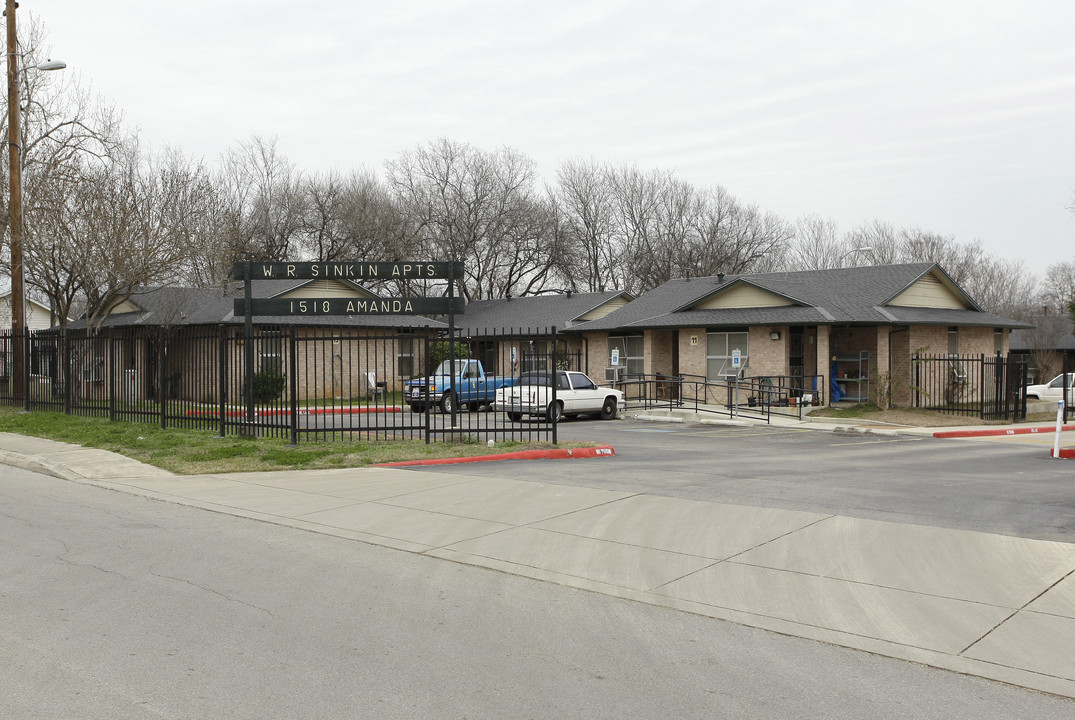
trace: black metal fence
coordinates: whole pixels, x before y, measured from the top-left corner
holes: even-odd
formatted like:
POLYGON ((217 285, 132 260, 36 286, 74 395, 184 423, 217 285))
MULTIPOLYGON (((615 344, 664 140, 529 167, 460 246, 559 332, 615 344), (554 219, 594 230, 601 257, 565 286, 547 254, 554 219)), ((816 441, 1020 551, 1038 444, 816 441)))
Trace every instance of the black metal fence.
POLYGON ((623 391, 632 408, 652 409, 685 410, 701 414, 759 419, 769 422, 774 413, 801 418, 805 408, 824 404, 824 384, 824 376, 769 376, 711 381, 702 376, 685 374, 680 376, 657 375, 634 375, 614 383, 615 387, 623 391))
POLYGON ((428 403, 415 404, 409 394, 419 385, 428 393, 429 383, 416 383, 450 354, 447 334, 437 329, 267 326, 255 327, 250 354, 242 326, 155 328, 107 328, 95 333, 51 330, 21 334, 0 333, 0 403, 89 417, 214 431, 219 435, 253 435, 289 438, 291 442, 372 439, 413 439, 426 441, 556 440, 556 424, 537 419, 508 422, 503 413, 490 411, 496 386, 534 369, 581 369, 582 354, 558 353, 555 329, 513 330, 455 339, 456 355, 480 360, 489 378, 438 384, 428 403), (27 373, 15 373, 16 358, 26 358, 27 373))
POLYGON ((912 406, 949 414, 999 420, 1017 420, 1026 418, 1026 406, 1027 362, 1011 355, 1005 357, 999 354, 993 355, 940 355, 916 354, 912 360, 912 406))

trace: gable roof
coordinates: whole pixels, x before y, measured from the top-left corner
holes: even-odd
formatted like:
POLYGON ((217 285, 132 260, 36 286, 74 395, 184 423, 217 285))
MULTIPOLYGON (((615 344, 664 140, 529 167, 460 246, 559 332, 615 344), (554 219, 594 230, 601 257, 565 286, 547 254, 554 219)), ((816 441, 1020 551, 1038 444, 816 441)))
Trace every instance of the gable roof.
MULTIPOLYGON (((148 326, 193 326, 200 325, 241 324, 245 322, 245 316, 233 314, 234 300, 244 297, 244 284, 231 282, 222 287, 203 288, 163 287, 142 288, 131 295, 124 307, 132 310, 107 315, 101 327, 148 326)), ((446 327, 445 323, 422 316, 406 315, 319 315, 315 316, 254 316, 253 323, 261 325, 285 325, 351 327, 438 327, 446 327)), ((271 298, 283 296, 323 281, 293 280, 252 280, 251 292, 253 298, 271 298)), ((357 283, 341 280, 341 291, 352 290, 355 297, 378 297, 357 283)), ((84 317, 68 325, 72 329, 86 328, 86 321, 84 317)))
POLYGON ((524 328, 556 328, 561 331, 584 321, 584 317, 608 307, 625 303, 629 305, 634 296, 624 291, 606 291, 594 293, 577 293, 527 296, 514 298, 475 301, 467 304, 464 313, 456 317, 456 325, 465 331, 476 332, 492 329, 524 328))
POLYGON ((644 294, 635 301, 603 318, 574 327, 570 331, 633 330, 681 327, 704 327, 766 325, 920 324, 1025 327, 1023 323, 981 311, 969 296, 935 263, 905 264, 718 277, 684 278, 671 280, 644 294), (955 298, 954 307, 930 307, 890 304, 926 277, 929 284, 939 284, 955 298), (732 289, 749 286, 788 303, 748 307, 698 307, 732 289))

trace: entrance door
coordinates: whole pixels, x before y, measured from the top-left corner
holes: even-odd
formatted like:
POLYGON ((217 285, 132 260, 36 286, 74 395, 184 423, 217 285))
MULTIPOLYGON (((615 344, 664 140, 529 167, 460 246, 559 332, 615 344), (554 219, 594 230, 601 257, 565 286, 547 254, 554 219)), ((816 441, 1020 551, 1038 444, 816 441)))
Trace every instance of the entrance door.
POLYGON ((789 373, 791 377, 790 386, 803 391, 803 380, 805 368, 804 336, 802 327, 791 327, 789 330, 789 373))

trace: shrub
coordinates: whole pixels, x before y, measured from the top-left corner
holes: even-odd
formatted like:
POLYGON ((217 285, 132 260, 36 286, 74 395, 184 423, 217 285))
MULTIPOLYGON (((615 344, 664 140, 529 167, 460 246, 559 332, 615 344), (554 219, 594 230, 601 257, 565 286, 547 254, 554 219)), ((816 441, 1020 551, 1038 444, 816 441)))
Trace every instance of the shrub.
POLYGON ((284 390, 285 384, 285 378, 280 372, 272 368, 266 368, 257 372, 253 377, 253 389, 254 397, 257 402, 268 402, 278 398, 284 390))

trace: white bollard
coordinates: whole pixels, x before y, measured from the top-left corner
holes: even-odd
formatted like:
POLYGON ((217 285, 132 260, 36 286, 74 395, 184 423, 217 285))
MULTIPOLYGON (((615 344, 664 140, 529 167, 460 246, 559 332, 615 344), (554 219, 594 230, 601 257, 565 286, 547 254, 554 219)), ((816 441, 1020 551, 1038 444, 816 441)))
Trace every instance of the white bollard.
POLYGON ((1063 399, 1058 401, 1058 411, 1057 415, 1055 436, 1052 457, 1060 459, 1060 443, 1063 424, 1064 406, 1065 404, 1063 399))

